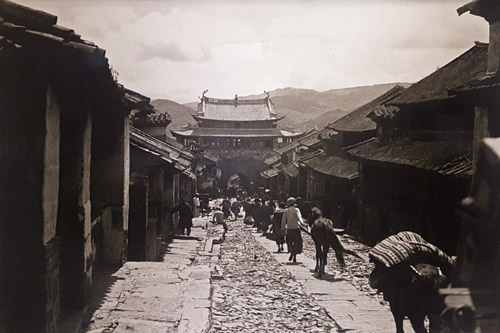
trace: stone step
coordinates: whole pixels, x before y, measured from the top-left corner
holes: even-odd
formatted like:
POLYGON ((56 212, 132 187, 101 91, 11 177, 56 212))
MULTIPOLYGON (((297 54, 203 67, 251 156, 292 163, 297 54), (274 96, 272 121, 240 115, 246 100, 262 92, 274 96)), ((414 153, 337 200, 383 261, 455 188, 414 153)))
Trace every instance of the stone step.
POLYGON ((212 252, 213 247, 213 243, 214 239, 213 237, 208 237, 206 241, 204 251, 207 252, 212 252))

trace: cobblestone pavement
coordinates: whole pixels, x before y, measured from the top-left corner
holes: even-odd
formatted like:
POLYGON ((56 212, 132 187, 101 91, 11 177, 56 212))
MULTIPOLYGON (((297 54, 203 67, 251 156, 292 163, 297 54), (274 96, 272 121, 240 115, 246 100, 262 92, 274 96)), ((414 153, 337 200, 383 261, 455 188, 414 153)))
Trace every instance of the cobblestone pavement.
MULTIPOLYGON (((203 219, 197 219, 190 237, 178 237, 169 246, 161 262, 128 262, 116 272, 99 277, 95 282, 102 286, 96 286, 96 294, 90 308, 92 315, 89 323, 84 327, 84 331, 95 333, 142 332, 184 332, 188 333, 205 332, 209 329, 211 271, 218 261, 218 253, 219 245, 214 245, 211 238, 207 236, 207 231, 200 227, 207 222, 203 219), (97 290, 101 288, 102 296, 97 290)), ((219 229, 212 228, 211 233, 216 235, 219 229)))
POLYGON ((266 249, 256 242, 250 231, 243 227, 241 221, 230 222, 230 229, 221 248, 220 259, 217 269, 217 273, 212 276, 212 325, 209 332, 218 332, 222 331, 235 332, 337 332, 337 326, 320 305, 309 295, 304 291, 301 284, 296 281, 283 265, 279 264, 266 249))
MULTIPOLYGON (((210 218, 196 218, 191 237, 179 237, 170 244, 161 262, 128 262, 117 271, 100 280, 102 284, 102 296, 94 298, 92 317, 85 329, 89 332, 101 333, 114 332, 200 332, 373 332, 382 333, 394 331, 394 323, 387 305, 375 298, 374 291, 368 287, 367 278, 371 267, 367 260, 367 247, 343 236, 342 241, 346 247, 357 249, 364 259, 346 258, 348 266, 345 271, 339 271, 333 256, 329 262, 324 279, 317 279, 312 270, 315 265, 312 239, 305 235, 304 253, 298 257, 299 264, 292 264, 287 261, 288 254, 275 252, 276 244, 243 224, 241 220, 229 222, 230 229, 221 245, 222 226, 209 223, 208 228, 202 228, 210 218)), ((405 329, 411 330, 406 321, 405 329)))
MULTIPOLYGON (((346 268, 342 271, 337 263, 333 252, 329 253, 329 259, 325 274, 322 279, 317 279, 314 272, 315 260, 315 247, 311 237, 303 233, 304 245, 303 253, 297 257, 298 265, 292 265, 287 260, 288 255, 281 253, 276 253, 276 244, 257 233, 251 232, 255 239, 271 253, 273 257, 285 267, 303 287, 305 292, 312 296, 327 312, 336 322, 342 332, 364 332, 383 333, 395 331, 395 324, 387 302, 383 301, 382 297, 369 287, 368 278, 372 268, 372 264, 368 262, 368 255, 369 247, 345 236, 341 237, 344 246, 354 250, 360 255, 361 259, 351 256, 346 257, 346 268)), ((413 331, 408 319, 404 321, 404 329, 409 332, 413 331)))
MULTIPOLYGON (((347 255, 345 258, 348 263, 343 270, 337 262, 334 251, 330 249, 327 262, 326 270, 331 273, 336 272, 344 279, 349 282, 358 290, 364 293, 365 295, 373 297, 378 300, 380 304, 389 306, 387 302, 383 299, 383 295, 378 293, 369 286, 369 276, 374 267, 373 263, 369 262, 368 254, 370 247, 355 240, 348 235, 339 235, 339 238, 343 245, 345 247, 356 252, 361 258, 347 255)), ((315 260, 315 246, 311 236, 304 233, 302 233, 304 244, 303 253, 309 258, 315 260)))

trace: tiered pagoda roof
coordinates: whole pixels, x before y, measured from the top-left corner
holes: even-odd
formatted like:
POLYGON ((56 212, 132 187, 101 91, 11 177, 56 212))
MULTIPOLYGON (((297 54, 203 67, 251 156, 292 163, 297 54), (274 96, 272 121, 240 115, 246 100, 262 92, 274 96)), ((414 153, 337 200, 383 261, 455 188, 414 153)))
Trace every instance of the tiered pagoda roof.
POLYGON ((182 128, 178 130, 172 131, 175 135, 181 136, 198 137, 239 137, 243 138, 256 137, 296 137, 299 133, 294 132, 276 128, 253 129, 213 128, 203 128, 188 126, 182 128))
POLYGON ((261 99, 255 99, 243 100, 235 98, 236 99, 218 99, 204 96, 198 106, 198 114, 193 117, 196 119, 205 119, 225 121, 276 121, 285 117, 276 114, 274 105, 268 97, 261 99))
POLYGON ((276 113, 274 104, 268 96, 261 99, 238 99, 237 96, 233 99, 221 99, 206 97, 204 94, 199 104, 197 114, 193 116, 200 125, 190 125, 171 131, 174 136, 188 138, 186 137, 198 138, 202 137, 249 138, 264 137, 268 138, 285 137, 296 137, 299 133, 290 128, 277 128, 275 123, 285 117, 276 113), (203 123, 211 122, 213 124, 214 121, 220 122, 251 123, 259 123, 248 128, 240 128, 239 124, 231 127, 232 128, 222 127, 204 126, 203 123), (273 126, 261 126, 261 124, 272 122, 273 126))

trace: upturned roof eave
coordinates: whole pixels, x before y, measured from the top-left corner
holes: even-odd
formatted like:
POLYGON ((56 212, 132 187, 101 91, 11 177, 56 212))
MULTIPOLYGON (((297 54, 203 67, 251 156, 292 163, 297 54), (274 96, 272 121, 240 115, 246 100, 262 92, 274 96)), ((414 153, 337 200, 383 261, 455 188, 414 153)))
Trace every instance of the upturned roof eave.
POLYGON ((225 119, 209 118, 199 115, 192 115, 192 117, 196 120, 211 120, 225 122, 266 122, 277 121, 281 120, 287 116, 285 115, 279 115, 276 117, 272 117, 268 119, 225 119))

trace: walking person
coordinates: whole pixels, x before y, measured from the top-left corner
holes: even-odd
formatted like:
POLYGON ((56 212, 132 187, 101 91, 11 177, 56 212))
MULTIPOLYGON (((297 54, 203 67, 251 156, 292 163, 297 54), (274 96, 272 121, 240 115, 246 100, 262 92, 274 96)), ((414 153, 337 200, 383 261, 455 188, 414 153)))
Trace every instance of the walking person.
POLYGON ((285 241, 285 237, 284 232, 281 227, 281 224, 285 208, 286 208, 286 204, 284 202, 280 202, 277 209, 276 210, 273 215, 272 222, 272 239, 274 239, 278 247, 278 248, 277 252, 282 253, 280 252, 284 251, 283 245, 285 241))
POLYGON ((296 199, 290 196, 287 200, 289 207, 284 211, 281 224, 281 228, 284 232, 286 228, 286 240, 288 252, 290 253, 289 260, 296 263, 296 256, 302 252, 303 243, 300 228, 300 226, 307 228, 304 223, 301 214, 300 210, 295 206, 296 199))
POLYGON ((255 222, 254 227, 258 228, 257 229, 257 232, 262 232, 262 225, 261 225, 263 218, 263 213, 261 200, 258 198, 257 197, 254 201, 253 216, 255 222))
POLYGON ((192 201, 193 205, 193 213, 194 217, 199 217, 200 215, 200 211, 201 205, 198 192, 197 194, 196 192, 194 197, 192 201))
POLYGON ((187 232, 187 236, 189 236, 191 232, 191 229, 193 225, 192 221, 193 217, 193 213, 190 205, 186 202, 185 198, 181 198, 181 201, 179 205, 174 208, 173 209, 171 213, 179 212, 179 222, 178 229, 180 229, 181 236, 182 235, 184 235, 185 229, 187 232))
POLYGON ((261 228, 264 236, 267 234, 269 227, 271 224, 271 217, 273 214, 274 210, 271 204, 270 200, 264 202, 262 206, 260 207, 261 211, 261 228))

